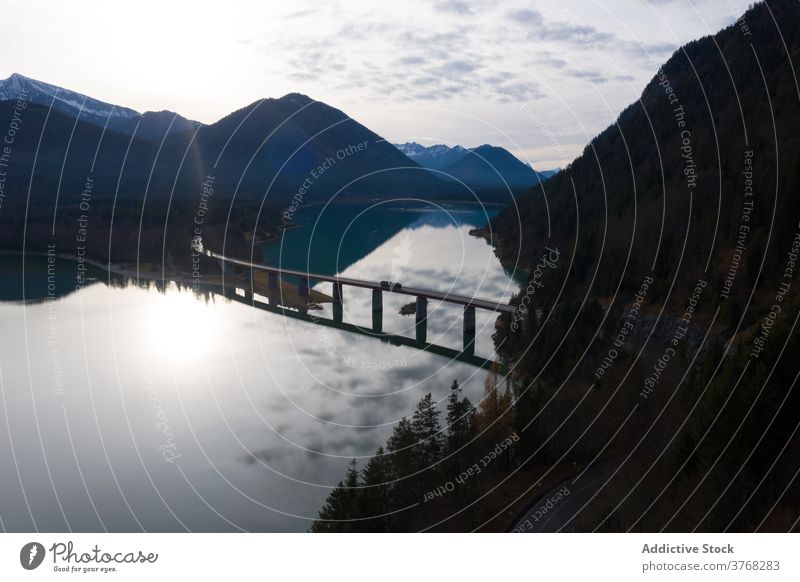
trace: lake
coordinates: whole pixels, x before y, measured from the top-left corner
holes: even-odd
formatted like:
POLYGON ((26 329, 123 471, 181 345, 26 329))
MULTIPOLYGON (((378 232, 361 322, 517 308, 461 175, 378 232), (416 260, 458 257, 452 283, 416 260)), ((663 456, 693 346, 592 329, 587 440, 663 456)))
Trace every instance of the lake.
MULTIPOLYGON (((427 391, 444 404, 451 381, 458 380, 474 403, 481 397, 486 370, 423 351, 261 310, 215 295, 205 298, 172 285, 167 288, 109 285, 105 272, 91 271, 91 283, 75 291, 76 264, 60 259, 48 275, 47 257, 0 255, 0 465, 0 526, 7 531, 305 531, 353 457, 363 463, 427 391)), ((484 240, 467 235, 496 212, 475 206, 438 206, 417 201, 395 201, 389 204, 347 204, 301 208, 295 218, 300 228, 288 230, 280 241, 258 249, 260 260, 285 267, 462 293, 506 302, 519 288, 484 240)), ((462 338, 461 307, 430 303, 427 341, 460 350, 462 338)), ((383 331, 414 338, 414 317, 397 313, 413 297, 384 292, 383 331)), ((371 291, 345 287, 343 322, 371 326, 371 291)), ((492 359, 495 315, 477 311, 476 354, 492 359)), ((313 315, 331 319, 330 304, 313 315)), ((330 284, 319 283, 316 288, 330 295, 330 284)))

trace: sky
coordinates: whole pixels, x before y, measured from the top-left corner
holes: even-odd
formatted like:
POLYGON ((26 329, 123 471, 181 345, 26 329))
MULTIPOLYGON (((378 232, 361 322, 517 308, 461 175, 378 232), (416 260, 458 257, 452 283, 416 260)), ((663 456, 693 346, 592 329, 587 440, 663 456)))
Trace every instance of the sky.
POLYGON ((565 166, 580 153, 591 138, 613 122, 624 107, 637 99, 660 65, 683 43, 713 33, 736 20, 747 6, 744 0, 501 0, 308 1, 304 0, 247 2, 241 0, 180 2, 172 1, 45 0, 26 2, 0 0, 3 22, 0 37, 0 79, 17 73, 141 111, 167 109, 208 124, 258 99, 299 92, 336 107, 392 142, 414 141, 473 147, 486 143, 503 146, 539 170, 565 166))

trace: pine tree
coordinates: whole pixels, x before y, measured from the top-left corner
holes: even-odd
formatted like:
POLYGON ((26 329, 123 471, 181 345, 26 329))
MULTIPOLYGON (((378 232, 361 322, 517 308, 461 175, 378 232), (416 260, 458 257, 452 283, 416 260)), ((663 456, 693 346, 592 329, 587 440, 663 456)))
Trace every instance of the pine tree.
MULTIPOLYGON (((394 480, 392 491, 393 500, 397 508, 409 507, 419 502, 424 492, 418 474, 424 466, 420 462, 416 445, 418 441, 411 423, 406 417, 399 421, 387 443, 388 459, 391 469, 391 475, 394 480)), ((401 512, 393 516, 393 531, 402 531, 409 518, 408 512, 401 512)))
POLYGON ((348 465, 348 467, 345 479, 345 485, 348 489, 350 491, 356 494, 359 486, 359 473, 357 469, 357 463, 354 457, 348 465))
POLYGON ((446 474, 450 477, 458 476, 462 471, 474 462, 473 447, 468 446, 474 434, 474 413, 472 405, 468 398, 459 396, 462 391, 457 381, 454 380, 451 386, 447 406, 447 425, 448 431, 445 445, 446 459, 445 465, 446 469, 446 474))
POLYGON ((466 397, 460 398, 462 390, 455 379, 451 386, 447 404, 447 422, 448 432, 446 445, 447 455, 452 454, 459 450, 468 443, 473 434, 473 414, 471 402, 466 397))
POLYGON ((339 520, 342 519, 344 514, 343 509, 346 504, 345 498, 346 491, 341 480, 338 485, 329 495, 325 503, 319 513, 318 519, 313 522, 310 531, 316 533, 346 531, 339 520))
POLYGON ((361 516, 370 518, 364 522, 363 531, 380 532, 391 531, 391 516, 386 514, 391 513, 396 507, 392 496, 393 480, 391 463, 385 452, 383 447, 379 447, 375 454, 367 463, 362 471, 362 481, 364 486, 359 499, 361 516))
POLYGON ((392 434, 387 443, 387 450, 391 455, 390 457, 392 470, 395 479, 400 479, 405 476, 416 472, 419 465, 417 459, 414 449, 417 442, 411 422, 406 418, 402 418, 394 429, 392 434))
POLYGON ((359 502, 359 476, 355 458, 348 465, 347 473, 344 482, 340 481, 337 486, 329 495, 323 507, 320 511, 318 519, 314 521, 311 527, 311 532, 349 532, 360 531, 360 522, 355 520, 361 517, 359 502))
POLYGON ((435 402, 432 397, 431 393, 427 393, 418 404, 412 418, 412 428, 416 438, 419 459, 423 468, 433 468, 441 459, 442 444, 443 438, 435 402))

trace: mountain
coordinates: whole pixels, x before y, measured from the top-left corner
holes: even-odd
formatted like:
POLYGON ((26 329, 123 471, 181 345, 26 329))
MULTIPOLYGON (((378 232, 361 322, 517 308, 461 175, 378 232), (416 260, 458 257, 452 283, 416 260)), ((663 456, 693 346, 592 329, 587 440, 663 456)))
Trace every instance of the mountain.
POLYGON ((800 393, 796 388, 800 298, 797 271, 800 224, 800 5, 794 0, 769 0, 757 3, 728 28, 680 47, 654 75, 637 100, 623 110, 614 124, 592 139, 579 157, 540 188, 533 188, 492 220, 486 232, 507 269, 522 269, 529 282, 512 302, 521 306, 514 318, 500 317, 495 340, 525 390, 516 395, 517 415, 523 442, 520 458, 530 454, 550 462, 567 458, 583 459, 594 467, 625 465, 619 476, 609 475, 597 489, 595 504, 582 512, 576 527, 588 531, 788 531, 800 509, 797 481, 800 455, 800 393), (542 445, 556 432, 577 436, 542 445), (549 420, 539 413, 546 402, 549 420))
MULTIPOLYGON (((500 251, 507 263, 533 268, 543 245, 557 242, 569 249, 577 243, 576 271, 590 276, 599 259, 601 268, 594 283, 601 293, 615 293, 620 277, 645 271, 654 263, 666 291, 673 266, 681 264, 680 279, 687 282, 703 274, 708 260, 715 277, 723 278, 730 266, 729 256, 737 244, 745 193, 747 168, 759 178, 759 203, 747 220, 749 248, 768 249, 766 268, 780 265, 780 249, 793 235, 800 206, 800 120, 796 77, 800 32, 789 25, 799 21, 796 3, 775 0, 757 5, 746 13, 747 23, 760 25, 762 33, 755 39, 735 23, 713 36, 691 42, 674 53, 644 88, 641 98, 624 109, 614 124, 592 139, 579 157, 547 182, 547 198, 537 187, 518 199, 518 209, 508 209, 497 217, 492 225, 503 241, 500 251), (777 32, 770 11, 775 14, 786 43, 777 32), (781 208, 771 226, 775 201, 781 208), (687 263, 686 257, 699 257, 687 263)), ((751 276, 758 272, 758 263, 753 263, 751 276)))
POLYGON ((375 197, 433 195, 444 190, 445 183, 427 172, 379 136, 338 109, 300 94, 292 93, 281 98, 260 100, 200 130, 195 141, 199 159, 209 172, 216 159, 220 160, 213 170, 221 180, 231 186, 257 189, 261 195, 268 192, 270 196, 299 195, 303 202, 326 200, 333 194, 375 197))
POLYGON ((535 171, 528 165, 522 162, 505 149, 497 146, 485 145, 470 149, 458 145, 451 147, 440 144, 426 147, 414 142, 394 145, 395 147, 421 166, 434 171, 441 177, 462 182, 471 188, 486 189, 496 189, 530 187, 544 180, 546 176, 535 171))
POLYGON ((458 185, 438 179, 375 133, 337 109, 298 93, 257 101, 212 124, 196 127, 195 131, 175 131, 176 115, 165 112, 136 116, 89 98, 93 119, 69 105, 77 99, 56 88, 38 83, 25 84, 18 76, 5 84, 0 105, 0 127, 14 127, 12 143, 0 153, 0 250, 44 251, 51 242, 68 253, 83 245, 87 256, 100 261, 162 261, 192 269, 189 242, 199 227, 208 245, 242 257, 253 251, 252 239, 269 240, 304 206, 336 200, 367 201, 395 199, 464 199, 472 195, 458 185), (162 140, 142 137, 172 123, 173 127, 162 140), (76 232, 88 232, 85 243, 76 241, 76 232), (104 128, 103 115, 115 129, 104 128), (62 96, 54 105, 53 94, 62 96), (21 93, 27 103, 15 99, 21 93))
POLYGON ((106 103, 79 93, 14 73, 5 80, 0 80, 0 101, 12 101, 23 95, 28 102, 48 107, 74 118, 130 135, 136 130, 136 136, 147 139, 161 139, 165 134, 195 129, 201 124, 188 120, 175 113, 165 111, 140 113, 131 109, 106 103))
POLYGON ((539 174, 529 166, 523 163, 502 147, 483 145, 476 148, 467 150, 461 158, 446 167, 445 171, 454 177, 472 186, 484 187, 529 187, 542 181, 539 174))
POLYGON ((128 135, 135 135, 144 139, 159 140, 163 138, 165 134, 170 135, 175 133, 195 131, 201 124, 198 122, 187 119, 176 113, 168 111, 162 111, 156 112, 148 111, 136 118, 130 119, 115 125, 112 129, 128 135))
POLYGON ((537 173, 544 179, 548 179, 552 177, 562 170, 559 168, 553 168, 555 169, 537 171, 539 172, 537 173))
POLYGON ((5 101, 15 100, 23 95, 26 101, 49 107, 73 117, 80 115, 81 119, 102 126, 109 120, 109 127, 115 128, 124 123, 138 118, 140 114, 131 109, 115 106, 60 87, 39 81, 15 73, 4 80, 0 80, 0 100, 5 101))
POLYGON ((394 145, 411 159, 423 167, 436 170, 441 170, 456 162, 466 154, 468 150, 458 145, 451 147, 442 144, 426 147, 413 141, 409 143, 394 145))
MULTIPOLYGON (((29 185, 32 204, 74 204, 88 176, 95 180, 95 190, 126 199, 142 199, 146 196, 199 198, 206 176, 214 176, 216 196, 269 200, 270 204, 286 207, 329 200, 331 196, 373 198, 459 195, 456 187, 434 177, 379 136, 339 110, 300 94, 289 94, 279 99, 262 99, 194 132, 171 130, 162 143, 142 135, 173 122, 174 114, 163 112, 134 117, 124 110, 116 117, 117 108, 92 100, 92 115, 112 117, 116 129, 106 129, 81 114, 75 121, 76 110, 66 105, 76 100, 65 93, 58 108, 38 103, 47 92, 62 94, 60 90, 36 83, 26 85, 30 102, 22 114, 4 187, 7 206, 28 199, 29 185)), ((17 101, 0 101, 0 126, 8 126, 15 114, 17 101)), ((17 76, 4 86, 3 97, 14 96, 21 79, 17 76)))

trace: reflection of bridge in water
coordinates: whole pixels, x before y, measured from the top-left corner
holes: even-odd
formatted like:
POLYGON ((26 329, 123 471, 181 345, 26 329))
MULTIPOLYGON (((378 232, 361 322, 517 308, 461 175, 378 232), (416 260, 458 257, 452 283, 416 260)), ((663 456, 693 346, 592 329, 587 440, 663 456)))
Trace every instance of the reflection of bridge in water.
POLYGON ((226 288, 225 295, 231 299, 264 310, 309 322, 381 339, 395 345, 405 345, 487 369, 497 362, 474 355, 476 329, 475 310, 482 309, 498 313, 514 313, 515 307, 505 303, 434 290, 402 286, 396 283, 376 282, 345 277, 325 275, 275 267, 227 257, 202 248, 199 244, 197 250, 220 263, 223 273, 243 272, 245 281, 252 281, 252 271, 262 271, 268 274, 268 289, 279 291, 279 278, 297 278, 299 297, 309 297, 310 281, 330 282, 332 286, 333 319, 320 318, 301 310, 296 311, 268 300, 254 297, 253 289, 242 289, 243 296, 238 295, 232 285, 226 288), (461 351, 427 342, 428 300, 452 303, 463 306, 463 346, 461 351), (415 338, 383 332, 383 292, 414 296, 416 300, 415 338), (343 322, 344 286, 372 289, 372 328, 343 322))

